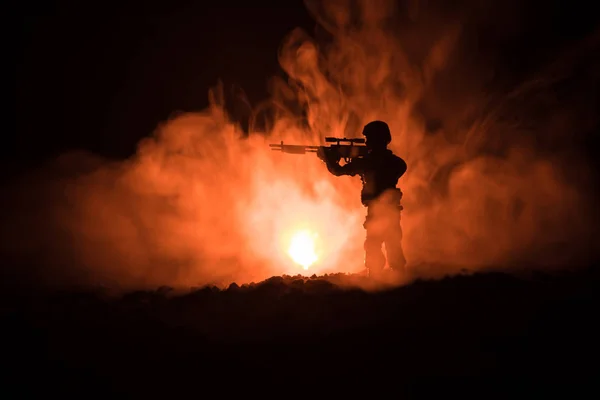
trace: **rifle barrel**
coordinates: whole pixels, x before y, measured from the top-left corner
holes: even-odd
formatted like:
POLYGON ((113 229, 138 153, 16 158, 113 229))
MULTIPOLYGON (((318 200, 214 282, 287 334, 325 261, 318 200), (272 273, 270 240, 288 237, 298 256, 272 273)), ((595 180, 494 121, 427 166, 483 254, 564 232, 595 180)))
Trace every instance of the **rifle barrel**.
POLYGON ((307 152, 313 153, 318 151, 319 147, 320 146, 290 145, 281 143, 279 144, 269 144, 269 145, 273 151, 279 151, 290 154, 304 154, 307 152))

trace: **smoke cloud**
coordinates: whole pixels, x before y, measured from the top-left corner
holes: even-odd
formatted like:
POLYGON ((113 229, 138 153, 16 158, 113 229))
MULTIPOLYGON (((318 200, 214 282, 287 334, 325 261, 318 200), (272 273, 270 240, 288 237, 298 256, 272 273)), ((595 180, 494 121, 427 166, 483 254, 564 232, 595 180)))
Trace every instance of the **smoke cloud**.
POLYGON ((585 59, 597 49, 597 35, 521 77, 503 76, 497 48, 477 47, 484 28, 501 45, 515 39, 523 22, 516 6, 481 3, 447 10, 435 2, 370 0, 316 2, 306 1, 319 26, 314 34, 295 29, 282 42, 278 59, 289 79, 272 78, 270 102, 255 108, 247 136, 229 113, 222 85, 210 90, 211 105, 207 110, 173 116, 139 144, 137 154, 127 161, 110 162, 82 152, 66 154, 8 189, 3 198, 6 216, 2 234, 2 251, 13 274, 48 283, 72 283, 128 286, 188 286, 256 281, 273 275, 360 271, 363 263, 364 211, 359 199, 360 179, 330 176, 315 155, 298 156, 271 152, 268 143, 322 144, 325 136, 358 137, 364 124, 377 118, 388 122, 393 132, 392 150, 408 162, 408 171, 399 184, 404 193, 404 252, 416 275, 453 273, 464 267, 470 270, 571 267, 589 260, 599 242, 593 223, 592 168, 580 151, 584 135, 595 129, 597 102, 583 90, 598 82, 598 64, 585 59), (318 233, 319 261, 306 272, 289 258, 285 250, 291 235, 301 228, 318 233))

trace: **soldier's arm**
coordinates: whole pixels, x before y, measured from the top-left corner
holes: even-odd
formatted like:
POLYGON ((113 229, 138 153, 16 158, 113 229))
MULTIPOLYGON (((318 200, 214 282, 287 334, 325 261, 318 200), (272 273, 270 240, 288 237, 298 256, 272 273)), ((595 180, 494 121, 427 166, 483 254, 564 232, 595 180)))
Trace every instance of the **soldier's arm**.
POLYGON ((326 162, 326 166, 330 173, 336 176, 341 176, 345 175, 354 176, 361 173, 362 169, 362 164, 360 159, 355 159, 346 164, 340 165, 337 161, 335 162, 330 160, 326 162))

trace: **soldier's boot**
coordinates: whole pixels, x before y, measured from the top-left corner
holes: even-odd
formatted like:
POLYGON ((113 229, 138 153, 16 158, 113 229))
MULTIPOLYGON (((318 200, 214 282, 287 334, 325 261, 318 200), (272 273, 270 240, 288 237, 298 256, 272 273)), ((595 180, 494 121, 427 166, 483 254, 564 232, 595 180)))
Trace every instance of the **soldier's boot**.
POLYGON ((381 276, 386 260, 381 248, 382 244, 380 240, 371 240, 367 239, 365 242, 365 265, 368 271, 370 278, 377 278, 381 276))

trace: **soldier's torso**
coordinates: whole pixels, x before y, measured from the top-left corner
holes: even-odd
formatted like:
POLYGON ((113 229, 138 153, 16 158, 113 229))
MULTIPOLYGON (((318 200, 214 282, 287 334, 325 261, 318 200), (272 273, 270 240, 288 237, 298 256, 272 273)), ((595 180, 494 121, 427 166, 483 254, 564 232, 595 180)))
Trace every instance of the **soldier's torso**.
POLYGON ((378 153, 371 153, 363 158, 361 164, 361 177, 363 184, 361 195, 362 202, 366 205, 370 201, 378 197, 387 190, 396 190, 401 193, 396 187, 399 179, 406 170, 406 164, 401 158, 393 154, 390 150, 378 153))

